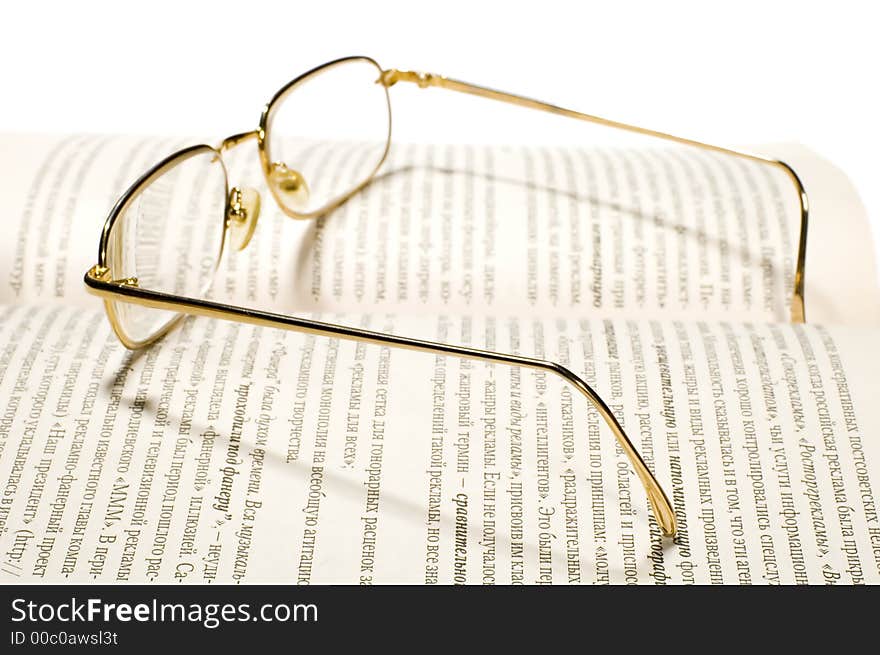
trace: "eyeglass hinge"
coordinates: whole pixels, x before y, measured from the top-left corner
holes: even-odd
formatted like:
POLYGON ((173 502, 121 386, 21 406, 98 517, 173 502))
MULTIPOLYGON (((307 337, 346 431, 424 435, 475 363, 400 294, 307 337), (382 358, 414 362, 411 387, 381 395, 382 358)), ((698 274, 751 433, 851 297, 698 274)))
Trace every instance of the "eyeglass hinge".
POLYGON ((110 270, 107 266, 95 265, 87 273, 88 277, 106 283, 121 286, 138 287, 138 277, 133 277, 123 278, 114 280, 110 279, 110 270))
POLYGON ((108 267, 99 265, 94 265, 87 273, 87 277, 95 280, 107 282, 108 280, 110 271, 108 267))
POLYGON ((426 88, 437 84, 442 77, 434 74, 414 71, 403 71, 395 69, 388 69, 382 71, 381 75, 378 81, 386 87, 390 87, 399 82, 415 83, 421 88, 426 88))
POLYGON ((138 287, 139 285, 137 277, 130 277, 128 278, 113 280, 110 282, 119 286, 138 287))

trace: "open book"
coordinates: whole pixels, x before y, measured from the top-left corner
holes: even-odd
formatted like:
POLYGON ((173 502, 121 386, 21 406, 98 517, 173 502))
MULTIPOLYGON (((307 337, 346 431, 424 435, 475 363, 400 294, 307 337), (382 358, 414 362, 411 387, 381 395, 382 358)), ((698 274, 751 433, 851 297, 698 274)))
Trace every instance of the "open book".
MULTIPOLYGON (((223 260, 210 294, 231 303, 422 338, 551 359, 581 374, 605 399, 671 497, 680 529, 675 542, 663 539, 629 463, 592 407, 562 382, 541 372, 411 352, 192 317, 154 346, 130 353, 115 339, 100 302, 85 292, 81 276, 95 261, 98 236, 109 207, 128 184, 157 160, 190 140, 126 137, 0 136, 0 191, 4 200, 0 268, 0 576, 2 582, 527 583, 880 583, 880 412, 875 401, 880 394, 880 296, 865 212, 842 173, 795 145, 765 148, 794 166, 808 190, 812 210, 806 284, 807 325, 788 323, 799 216, 773 172, 729 165, 689 149, 592 149, 395 145, 384 174, 331 215, 308 223, 287 219, 265 198, 253 244, 223 260)), ((243 147, 232 155, 230 180, 262 188, 256 154, 243 147)))

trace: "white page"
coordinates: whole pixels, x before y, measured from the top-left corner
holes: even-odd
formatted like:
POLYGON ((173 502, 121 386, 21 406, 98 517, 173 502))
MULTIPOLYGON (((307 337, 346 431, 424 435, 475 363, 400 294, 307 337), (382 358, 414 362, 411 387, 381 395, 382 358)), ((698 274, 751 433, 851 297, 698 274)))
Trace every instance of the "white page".
MULTIPOLYGON (((589 151, 551 149, 396 146, 381 178, 335 212, 320 221, 294 221, 282 215, 263 186, 254 148, 248 143, 230 156, 230 184, 252 184, 263 191, 262 215, 253 242, 244 253, 228 252, 213 289, 216 296, 238 303, 289 311, 389 311, 410 314, 514 312, 518 315, 621 316, 788 321, 798 219, 789 182, 761 167, 754 169, 692 151, 663 150, 589 151), (696 176, 692 192, 687 171, 696 176)), ((0 181, 9 220, 9 237, 0 246, 1 299, 5 302, 57 298, 85 307, 96 306, 83 290, 80 277, 94 262, 102 223, 115 198, 139 173, 185 140, 136 138, 5 136, 0 181)), ((877 325, 880 311, 865 218, 850 187, 821 161, 799 149, 797 156, 813 201, 807 280, 809 321, 877 325)))
POLYGON ((680 532, 675 543, 661 539, 636 476, 598 417, 572 389, 545 374, 202 319, 188 321, 157 346, 129 354, 114 340, 100 312, 49 305, 6 307, 0 319, 0 486, 0 577, 4 582, 53 581, 336 583, 711 583, 880 582, 880 529, 876 508, 878 477, 877 347, 875 331, 757 324, 536 320, 362 319, 369 327, 556 358, 590 380, 615 412, 674 503, 680 532))
POLYGON ((843 172, 805 147, 794 144, 773 144, 758 149, 769 155, 782 159, 791 165, 799 174, 809 197, 810 213, 806 275, 806 303, 809 322, 822 323, 850 322, 865 325, 880 325, 880 296, 875 245, 865 208, 851 182, 843 172), (857 321, 842 320, 853 313, 859 317, 857 321))

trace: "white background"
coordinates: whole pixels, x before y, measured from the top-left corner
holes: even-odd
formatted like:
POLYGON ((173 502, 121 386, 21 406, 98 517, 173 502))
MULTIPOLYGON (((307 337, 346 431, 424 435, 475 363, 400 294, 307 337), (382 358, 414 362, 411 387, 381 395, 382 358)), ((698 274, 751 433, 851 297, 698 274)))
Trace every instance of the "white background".
MULTIPOLYGON (((829 158, 851 177, 867 206, 875 236, 880 232, 880 128, 878 13, 871 2, 643 2, 457 2, 305 2, 177 2, 21 2, 3 7, 0 46, 0 131, 99 131, 203 135, 216 138, 255 127, 262 105, 277 87, 311 66, 348 54, 369 54, 384 66, 432 71, 529 95, 588 112, 725 145, 797 140, 829 158)), ((510 120, 471 120, 470 109, 451 109, 420 94, 395 103, 395 133, 437 140, 498 141, 542 140, 541 132, 522 133, 510 120)))

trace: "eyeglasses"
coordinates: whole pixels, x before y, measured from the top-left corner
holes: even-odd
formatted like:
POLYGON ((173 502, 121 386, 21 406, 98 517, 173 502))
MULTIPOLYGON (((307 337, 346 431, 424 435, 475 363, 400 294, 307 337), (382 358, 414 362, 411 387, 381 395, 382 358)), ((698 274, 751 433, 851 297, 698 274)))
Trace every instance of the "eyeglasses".
POLYGON ((283 86, 265 107, 257 129, 225 138, 218 147, 198 145, 179 150, 154 166, 128 188, 113 207, 101 232, 97 264, 84 275, 88 290, 104 299, 106 312, 115 334, 126 347, 136 349, 152 344, 174 327, 184 315, 199 315, 329 337, 545 371, 557 375, 587 398, 605 421, 634 468, 645 489, 655 518, 665 536, 675 536, 677 519, 669 499, 601 396, 576 373, 556 362, 376 332, 204 300, 226 244, 240 250, 248 245, 259 217, 260 195, 252 188, 229 187, 223 153, 241 143, 256 139, 265 182, 279 208, 295 220, 323 216, 344 203, 372 180, 389 154, 391 129, 389 88, 400 82, 457 91, 755 161, 781 169, 794 184, 800 204, 800 236, 791 312, 793 322, 804 322, 804 275, 808 208, 805 190, 794 170, 784 162, 613 121, 437 75, 382 68, 368 57, 348 57, 319 66, 283 86), (330 123, 347 145, 319 157, 313 156, 320 143, 310 138, 310 126, 330 123))

